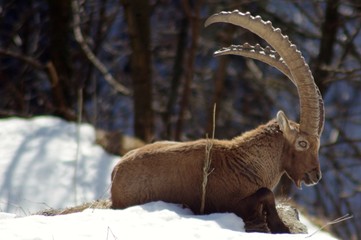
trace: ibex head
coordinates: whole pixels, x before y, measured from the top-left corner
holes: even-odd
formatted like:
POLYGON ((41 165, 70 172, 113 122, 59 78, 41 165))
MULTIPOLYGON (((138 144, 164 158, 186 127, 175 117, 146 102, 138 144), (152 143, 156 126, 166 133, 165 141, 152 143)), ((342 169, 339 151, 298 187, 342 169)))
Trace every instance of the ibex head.
POLYGON ((278 69, 288 77, 297 87, 300 100, 300 124, 290 121, 282 111, 279 111, 276 119, 285 139, 284 151, 290 152, 284 155, 292 159, 286 159, 283 161, 286 165, 284 167, 288 175, 300 189, 302 181, 307 185, 316 184, 321 178, 321 173, 318 158, 318 154, 320 143, 320 137, 323 130, 324 122, 324 109, 322 97, 315 83, 311 72, 301 53, 294 44, 290 42, 287 36, 282 35, 281 30, 273 27, 270 21, 265 22, 258 16, 254 17, 247 13, 242 13, 237 10, 230 12, 222 12, 214 15, 208 18, 205 24, 206 26, 217 22, 230 23, 247 29, 256 34, 269 43, 271 47, 262 48, 259 44, 253 46, 247 43, 240 45, 233 45, 215 52, 215 56, 231 54, 244 56, 259 60, 268 64, 278 69))
POLYGON ((288 156, 289 158, 283 160, 285 170, 287 174, 294 182, 298 188, 301 188, 301 183, 303 182, 307 185, 313 185, 317 183, 321 178, 321 174, 320 167, 318 159, 318 153, 320 141, 318 136, 314 136, 301 131, 300 130, 299 124, 290 121, 282 111, 279 111, 277 115, 277 121, 285 139, 285 147, 284 145, 285 156, 288 156))

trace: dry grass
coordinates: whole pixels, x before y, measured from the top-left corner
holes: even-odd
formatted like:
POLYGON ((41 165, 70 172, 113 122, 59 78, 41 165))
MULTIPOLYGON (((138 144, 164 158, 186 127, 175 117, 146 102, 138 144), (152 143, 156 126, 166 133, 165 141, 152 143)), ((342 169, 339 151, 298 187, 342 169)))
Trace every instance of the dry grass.
POLYGON ((83 211, 86 209, 109 209, 111 206, 111 201, 107 199, 101 199, 103 200, 98 200, 91 202, 81 204, 76 206, 63 209, 47 209, 36 213, 33 215, 41 215, 50 216, 61 215, 79 212, 83 211))
POLYGON ((200 213, 203 214, 204 212, 205 205, 206 189, 208 181, 208 176, 211 174, 212 170, 210 169, 211 163, 211 151, 213 146, 213 142, 215 133, 215 120, 216 104, 214 104, 213 113, 213 119, 212 136, 210 140, 207 135, 207 139, 205 153, 205 159, 203 168, 203 172, 202 191, 202 195, 200 209, 200 213))

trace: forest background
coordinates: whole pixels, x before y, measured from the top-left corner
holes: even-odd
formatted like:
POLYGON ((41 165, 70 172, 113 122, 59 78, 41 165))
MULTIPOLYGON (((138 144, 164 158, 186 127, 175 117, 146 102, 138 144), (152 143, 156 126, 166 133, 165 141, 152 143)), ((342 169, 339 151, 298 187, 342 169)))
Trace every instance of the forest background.
POLYGON ((323 180, 316 186, 298 191, 285 177, 276 191, 280 197, 289 198, 301 205, 311 214, 320 218, 334 219, 348 213, 355 217, 330 228, 341 239, 361 239, 361 10, 361 3, 357 0, 242 0, 79 0, 0 0, 0 117, 17 116, 27 118, 39 115, 54 115, 70 121, 81 120, 107 132, 133 136, 147 142, 163 139, 185 141, 204 137, 212 131, 213 104, 217 104, 215 127, 217 138, 232 138, 273 118, 278 110, 283 109, 291 119, 298 120, 299 108, 297 90, 288 79, 275 69, 254 60, 232 56, 213 58, 212 53, 220 47, 247 42, 253 43, 262 41, 244 29, 228 25, 203 27, 204 20, 213 13, 238 9, 269 20, 296 44, 308 62, 325 101, 326 121, 320 152, 323 180))

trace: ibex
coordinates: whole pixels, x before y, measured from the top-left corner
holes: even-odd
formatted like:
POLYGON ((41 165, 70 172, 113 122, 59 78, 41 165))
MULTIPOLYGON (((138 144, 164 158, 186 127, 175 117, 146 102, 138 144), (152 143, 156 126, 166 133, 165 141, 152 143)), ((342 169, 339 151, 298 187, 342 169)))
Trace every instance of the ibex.
POLYGON ((300 52, 279 29, 275 29, 269 21, 265 22, 258 16, 254 17, 247 13, 242 13, 237 10, 232 12, 222 12, 213 15, 206 20, 205 26, 218 22, 229 23, 248 29, 269 43, 273 50, 269 47, 263 48, 258 45, 254 46, 247 44, 220 49, 215 55, 235 54, 259 60, 277 68, 287 76, 297 87, 300 100, 300 123, 289 120, 282 111, 278 112, 276 118, 261 126, 231 140, 204 139, 188 142, 174 142, 162 141, 153 143, 132 151, 125 155, 115 167, 112 173, 111 199, 113 208, 123 208, 148 202, 160 200, 168 202, 184 204, 196 213, 200 213, 200 208, 202 196, 203 167, 205 162, 207 145, 211 142, 210 155, 211 162, 204 204, 204 213, 225 212, 233 212, 244 220, 246 231, 256 231, 278 233, 286 233, 290 230, 282 221, 275 210, 275 199, 272 191, 285 172, 299 189, 303 181, 307 185, 314 185, 322 178, 318 158, 318 152, 320 144, 320 136, 323 130, 324 120, 324 110, 322 97, 315 83, 311 72, 300 52))

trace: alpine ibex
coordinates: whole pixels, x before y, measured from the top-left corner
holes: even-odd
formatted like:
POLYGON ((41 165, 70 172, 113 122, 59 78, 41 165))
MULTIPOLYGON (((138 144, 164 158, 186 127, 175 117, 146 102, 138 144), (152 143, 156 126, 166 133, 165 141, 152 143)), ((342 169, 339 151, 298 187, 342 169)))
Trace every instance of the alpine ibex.
POLYGON ((282 175, 286 173, 300 189, 303 181, 306 185, 316 184, 321 178, 320 166, 318 159, 318 152, 320 144, 320 136, 323 130, 324 120, 324 110, 322 98, 307 64, 299 51, 279 29, 275 29, 269 21, 265 22, 259 16, 255 17, 236 10, 232 12, 222 12, 211 16, 205 21, 206 26, 219 22, 230 23, 248 29, 269 43, 273 50, 269 47, 263 48, 258 45, 254 46, 247 44, 225 48, 215 52, 215 55, 235 54, 259 60, 277 68, 287 76, 297 87, 300 100, 300 124, 296 123, 288 119, 282 111, 278 112, 276 118, 261 126, 231 140, 202 139, 190 142, 170 142, 166 141, 156 142, 130 152, 121 159, 112 172, 111 200, 113 208, 122 208, 147 202, 159 200, 186 205, 196 213, 200 213, 200 209, 202 194, 203 168, 205 160, 207 144, 211 143, 210 154, 211 163, 204 204, 204 213, 223 212, 232 212, 243 218, 247 231, 282 232, 290 232, 276 213, 274 196, 272 190, 278 183, 282 175))

